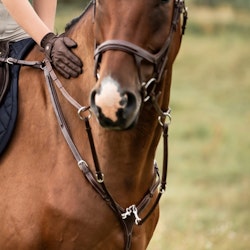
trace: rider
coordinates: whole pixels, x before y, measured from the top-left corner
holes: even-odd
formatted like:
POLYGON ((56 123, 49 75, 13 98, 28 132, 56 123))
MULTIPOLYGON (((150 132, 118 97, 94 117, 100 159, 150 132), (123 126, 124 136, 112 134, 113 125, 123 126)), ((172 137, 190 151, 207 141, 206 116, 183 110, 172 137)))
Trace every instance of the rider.
POLYGON ((76 77, 82 73, 82 62, 71 50, 71 48, 75 48, 77 45, 71 38, 57 36, 53 32, 54 28, 57 0, 33 0, 31 5, 30 0, 0 0, 0 41, 6 41, 17 42, 30 37, 39 45, 44 49, 45 56, 49 58, 53 65, 65 78, 76 77))

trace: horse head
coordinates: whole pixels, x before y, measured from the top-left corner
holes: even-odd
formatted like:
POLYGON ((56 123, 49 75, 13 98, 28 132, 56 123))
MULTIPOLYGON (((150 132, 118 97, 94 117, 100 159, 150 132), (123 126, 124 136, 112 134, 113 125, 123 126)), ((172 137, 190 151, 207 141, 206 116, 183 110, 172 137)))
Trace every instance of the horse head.
POLYGON ((180 0, 170 1, 159 0, 151 1, 139 0, 131 2, 128 7, 127 1, 106 0, 97 0, 95 4, 94 17, 96 47, 95 54, 95 72, 97 83, 91 93, 91 108, 101 125, 106 128, 123 130, 132 127, 138 119, 143 103, 148 100, 155 89, 157 83, 158 92, 163 91, 163 83, 167 81, 164 75, 168 68, 171 76, 171 67, 180 47, 181 37, 180 13, 185 10, 184 1, 180 0))

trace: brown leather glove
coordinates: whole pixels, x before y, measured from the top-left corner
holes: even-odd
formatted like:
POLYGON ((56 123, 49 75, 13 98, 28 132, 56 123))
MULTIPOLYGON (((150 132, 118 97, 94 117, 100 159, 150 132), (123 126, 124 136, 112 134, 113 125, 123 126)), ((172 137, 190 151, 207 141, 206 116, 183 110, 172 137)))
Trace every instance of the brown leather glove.
POLYGON ((77 47, 77 44, 71 39, 67 37, 59 36, 58 36, 51 32, 51 33, 46 34, 41 41, 41 47, 45 49, 44 50, 46 56, 52 63, 52 64, 59 72, 61 74, 66 78, 75 77, 82 73, 82 65, 83 67, 82 61, 69 49, 77 47))

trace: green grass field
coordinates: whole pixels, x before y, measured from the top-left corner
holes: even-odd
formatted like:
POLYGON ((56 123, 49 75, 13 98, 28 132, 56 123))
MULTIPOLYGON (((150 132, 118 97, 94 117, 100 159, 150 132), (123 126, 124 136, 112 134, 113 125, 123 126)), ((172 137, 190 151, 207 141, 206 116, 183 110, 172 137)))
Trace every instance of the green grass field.
MULTIPOLYGON (((250 115, 250 20, 249 13, 241 11, 236 12, 228 7, 217 9, 198 8, 190 5, 189 26, 174 68, 171 98, 171 104, 173 120, 169 130, 170 157, 169 164, 168 187, 167 191, 160 203, 161 209, 161 217, 153 238, 148 249, 153 250, 250 250, 250 137, 249 133, 250 115)), ((74 16, 78 15, 82 10, 73 7, 69 9, 60 8, 58 12, 57 30, 62 32, 62 27, 74 16)), ((157 153, 158 162, 161 163, 161 145, 157 153)))
MULTIPOLYGON (((246 13, 235 13, 229 8, 214 10, 190 8, 190 29, 184 38, 181 51, 175 64, 171 98, 171 105, 173 112, 173 120, 170 130, 170 166, 168 191, 161 203, 161 217, 157 229, 150 246, 149 250, 199 250, 203 249, 224 250, 250 250, 250 137, 249 133, 250 113, 250 52, 249 48, 250 38, 250 19, 246 13)), ((161 152, 159 147, 159 160, 161 152)))

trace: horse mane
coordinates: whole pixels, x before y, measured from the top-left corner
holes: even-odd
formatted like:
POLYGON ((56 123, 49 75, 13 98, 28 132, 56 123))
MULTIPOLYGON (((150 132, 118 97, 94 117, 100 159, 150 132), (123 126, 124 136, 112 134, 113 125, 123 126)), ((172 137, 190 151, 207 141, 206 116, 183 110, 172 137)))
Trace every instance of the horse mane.
POLYGON ((92 5, 93 4, 93 0, 91 0, 80 15, 80 16, 73 18, 70 22, 66 24, 65 28, 65 32, 66 32, 72 28, 77 22, 78 24, 78 21, 82 18, 92 5))

